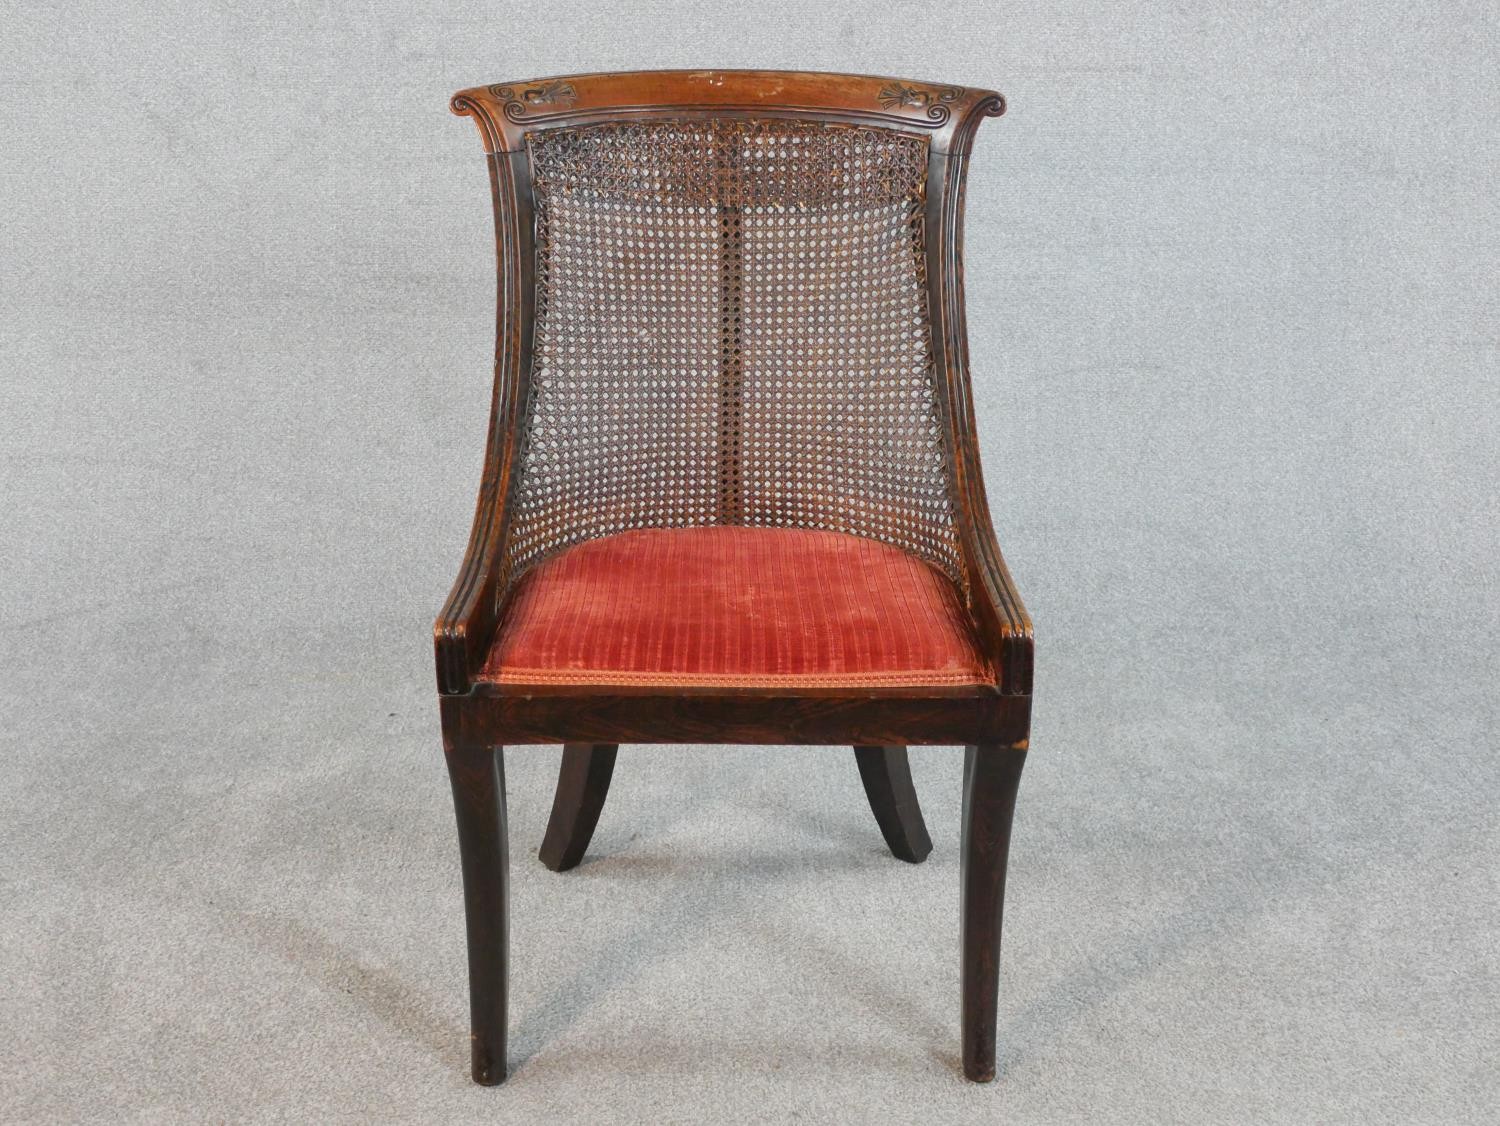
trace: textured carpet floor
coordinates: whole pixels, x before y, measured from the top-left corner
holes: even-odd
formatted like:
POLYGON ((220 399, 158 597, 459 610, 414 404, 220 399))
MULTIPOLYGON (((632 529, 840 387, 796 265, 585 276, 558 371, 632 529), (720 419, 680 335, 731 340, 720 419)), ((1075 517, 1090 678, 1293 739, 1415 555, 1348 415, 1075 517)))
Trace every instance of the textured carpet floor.
POLYGON ((121 3, 8 11, 0 40, 3 230, 0 319, 0 1120, 19 1122, 1431 1122, 1489 1122, 1500 1099, 1500 838, 1496 814, 1500 524, 1496 16, 1493 5, 866 4, 415 9, 382 2, 288 10, 121 3), (468 1084, 460 874, 439 744, 428 632, 467 535, 487 408, 493 269, 485 175, 473 126, 445 115, 446 95, 473 82, 591 69, 707 64, 845 69, 999 86, 1013 110, 980 133, 968 202, 971 345, 995 521, 1040 635, 1034 739, 1017 815, 1004 959, 998 1084, 968 1087, 957 1072, 957 749, 912 752, 936 851, 918 868, 884 854, 848 749, 624 748, 589 861, 562 877, 536 862, 558 750, 509 753, 514 885, 513 1078, 498 1091, 468 1084))

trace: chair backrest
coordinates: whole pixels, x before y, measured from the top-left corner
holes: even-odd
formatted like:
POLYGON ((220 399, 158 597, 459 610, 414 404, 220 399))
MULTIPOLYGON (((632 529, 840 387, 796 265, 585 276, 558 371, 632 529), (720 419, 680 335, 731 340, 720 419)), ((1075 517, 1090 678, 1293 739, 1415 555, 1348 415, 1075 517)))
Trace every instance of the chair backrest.
POLYGON ((835 530, 887 541, 940 567, 967 589, 963 493, 972 438, 963 336, 959 220, 967 150, 977 121, 1004 108, 992 92, 854 76, 719 71, 589 75, 464 90, 452 100, 455 111, 475 117, 490 155, 500 263, 496 406, 485 486, 495 510, 490 526, 500 598, 509 582, 540 557, 583 540, 633 529, 722 523, 835 530))

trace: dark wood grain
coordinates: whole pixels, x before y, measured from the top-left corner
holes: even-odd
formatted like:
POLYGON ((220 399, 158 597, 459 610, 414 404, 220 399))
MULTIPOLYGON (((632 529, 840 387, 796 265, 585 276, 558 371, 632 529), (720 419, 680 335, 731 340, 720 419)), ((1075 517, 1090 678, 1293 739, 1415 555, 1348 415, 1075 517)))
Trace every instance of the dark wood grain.
POLYGON ((532 333, 532 214, 529 169, 523 154, 490 156, 489 168, 495 224, 498 280, 494 382, 486 452, 476 511, 465 557, 446 602, 433 627, 440 694, 467 693, 491 645, 497 625, 504 586, 497 563, 515 478, 514 467, 529 382, 532 333))
POLYGON ((541 862, 553 871, 562 872, 577 866, 583 859, 606 800, 618 749, 616 744, 567 743, 564 749, 552 811, 539 853, 541 862))
POLYGON ((992 743, 967 747, 964 772, 961 853, 961 975, 963 1058, 964 1075, 972 1081, 987 1082, 995 1078, 996 1036, 1000 950, 1009 848, 1015 803, 1026 751, 992 743))
POLYGON ((445 714, 469 739, 499 744, 552 743, 721 743, 791 745, 962 745, 968 739, 1010 743, 1022 737, 1029 718, 1030 697, 990 695, 924 697, 875 694, 852 696, 846 691, 819 696, 762 696, 719 694, 622 693, 616 694, 550 692, 531 694, 520 686, 506 686, 511 692, 443 698, 445 714))
POLYGON ((910 771, 906 746, 854 746, 860 777, 879 828, 893 856, 910 863, 919 863, 931 853, 932 843, 923 819, 910 771))
POLYGON ((472 1078, 482 1086, 503 1083, 507 1073, 508 927, 509 903, 508 840, 503 753, 503 748, 444 741, 456 814, 465 901, 470 993, 472 1078))
MULTIPOLYGON (((926 223, 930 300, 934 318, 934 359, 944 376, 946 395, 939 398, 949 433, 947 445, 956 494, 955 506, 976 623, 997 665, 1001 690, 1009 694, 1031 693, 1034 643, 1032 623, 1005 563, 994 532, 983 481, 969 372, 962 257, 963 209, 969 146, 966 142, 950 153, 932 152, 929 161, 929 182, 943 187, 929 193, 926 223)), ((981 101, 957 128, 969 138, 985 116, 1003 112, 1003 101, 981 101)))

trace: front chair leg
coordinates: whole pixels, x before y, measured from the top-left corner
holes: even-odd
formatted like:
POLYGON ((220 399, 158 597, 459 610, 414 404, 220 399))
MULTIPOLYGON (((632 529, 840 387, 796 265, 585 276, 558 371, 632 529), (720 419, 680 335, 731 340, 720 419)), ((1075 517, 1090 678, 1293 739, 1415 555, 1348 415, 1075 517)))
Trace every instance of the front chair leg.
POLYGON ((931 852, 932 843, 924 822, 910 773, 908 753, 905 746, 854 746, 856 759, 863 786, 879 827, 893 855, 910 863, 920 863, 931 852))
POLYGON ((1016 796, 1026 752, 1000 744, 983 744, 966 748, 963 795, 961 862, 961 963, 963 1066, 966 1078, 987 1083, 995 1078, 998 974, 1008 851, 1016 796))
POLYGON ((573 868, 581 862, 599 819, 607 795, 619 745, 575 743, 565 745, 552 811, 538 856, 549 869, 559 872, 573 868))
POLYGON ((456 812, 465 899, 471 1018, 472 1075, 475 1082, 487 1086, 502 1083, 506 1076, 508 961, 508 851, 503 748, 458 744, 445 738, 445 748, 456 812))

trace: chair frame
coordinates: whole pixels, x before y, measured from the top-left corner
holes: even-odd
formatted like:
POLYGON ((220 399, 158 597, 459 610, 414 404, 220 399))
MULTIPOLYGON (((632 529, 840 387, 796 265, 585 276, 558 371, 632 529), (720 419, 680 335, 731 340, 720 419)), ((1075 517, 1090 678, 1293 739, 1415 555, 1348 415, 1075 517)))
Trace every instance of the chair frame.
POLYGON ((835 744, 856 747, 866 791, 894 854, 917 861, 930 849, 905 764, 908 745, 964 745, 961 926, 963 1069, 972 1081, 994 1078, 998 964, 1007 854, 1017 785, 1028 745, 1033 661, 1033 628, 995 540, 982 478, 968 367, 962 258, 964 188, 972 138, 982 119, 1004 113, 1004 99, 991 91, 876 77, 769 71, 658 71, 571 76, 467 89, 453 96, 451 110, 476 120, 487 155, 495 219, 498 287, 494 390, 483 475, 467 553, 434 631, 443 738, 457 813, 467 916, 474 1080, 488 1086, 506 1078, 508 871, 503 749, 507 744, 565 744, 564 765, 542 860, 558 871, 577 863, 597 821, 619 743, 835 744), (517 439, 525 419, 531 361, 534 276, 533 203, 525 135, 530 131, 625 120, 702 118, 780 118, 877 126, 923 136, 929 140, 924 242, 935 380, 970 612, 980 650, 996 671, 995 685, 873 688, 654 687, 500 684, 477 679, 504 613, 497 566, 515 490, 517 439))

